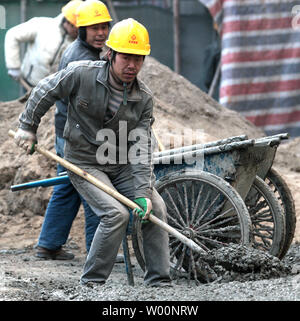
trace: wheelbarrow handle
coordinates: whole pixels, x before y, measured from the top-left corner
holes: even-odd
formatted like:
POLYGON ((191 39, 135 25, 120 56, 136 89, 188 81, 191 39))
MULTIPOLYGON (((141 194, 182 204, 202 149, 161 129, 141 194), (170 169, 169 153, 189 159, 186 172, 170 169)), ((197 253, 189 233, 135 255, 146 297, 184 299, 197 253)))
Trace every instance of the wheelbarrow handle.
POLYGON ((63 175, 65 176, 60 176, 51 178, 34 181, 20 184, 14 185, 13 185, 10 187, 12 192, 29 189, 31 188, 42 187, 46 187, 50 186, 57 185, 69 182, 69 178, 68 175, 63 175))
MULTIPOLYGON (((137 204, 132 201, 113 189, 108 186, 90 174, 71 163, 55 154, 49 151, 43 147, 35 143, 35 151, 39 152, 45 156, 54 160, 61 165, 67 169, 80 176, 118 200, 129 208, 133 209, 137 208, 137 204)), ((191 249, 196 252, 200 254, 206 254, 206 251, 199 246, 192 240, 188 238, 166 223, 153 215, 149 215, 149 220, 154 223, 158 225, 166 231, 171 234, 185 244, 191 249)), ((8 133, 11 137, 15 137, 15 132, 10 129, 8 133)))

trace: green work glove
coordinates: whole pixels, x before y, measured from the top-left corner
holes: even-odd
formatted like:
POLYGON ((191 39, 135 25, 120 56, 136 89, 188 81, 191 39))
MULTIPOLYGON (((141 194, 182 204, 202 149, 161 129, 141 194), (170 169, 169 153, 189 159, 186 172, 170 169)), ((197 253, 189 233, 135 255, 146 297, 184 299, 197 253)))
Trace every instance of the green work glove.
POLYGON ((148 221, 150 213, 151 215, 152 213, 152 203, 150 199, 148 198, 138 198, 133 201, 141 208, 138 208, 138 207, 134 209, 134 213, 139 215, 138 216, 141 218, 143 224, 144 223, 148 222, 148 221))

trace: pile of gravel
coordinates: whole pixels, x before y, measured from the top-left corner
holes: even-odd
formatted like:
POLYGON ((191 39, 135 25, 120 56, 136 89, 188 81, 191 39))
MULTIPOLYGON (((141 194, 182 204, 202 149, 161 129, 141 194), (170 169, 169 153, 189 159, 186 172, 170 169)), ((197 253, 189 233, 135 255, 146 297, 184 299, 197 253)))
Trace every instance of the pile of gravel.
POLYGON ((236 281, 242 282, 267 279, 286 276, 290 274, 292 270, 291 262, 283 261, 280 260, 276 257, 266 252, 257 249, 236 244, 230 244, 230 246, 210 251, 205 259, 205 260, 217 275, 217 279, 213 282, 218 282, 222 283, 236 281))

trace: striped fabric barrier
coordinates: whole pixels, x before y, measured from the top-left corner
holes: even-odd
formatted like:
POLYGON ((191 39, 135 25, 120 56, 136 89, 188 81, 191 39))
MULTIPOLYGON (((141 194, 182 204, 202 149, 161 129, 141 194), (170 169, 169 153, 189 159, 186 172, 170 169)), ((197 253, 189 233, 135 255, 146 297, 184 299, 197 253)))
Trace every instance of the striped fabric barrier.
POLYGON ((240 113, 250 121, 264 130, 267 135, 272 135, 282 132, 287 132, 292 137, 300 136, 300 1, 286 0, 197 0, 207 7, 220 31, 222 48, 221 63, 220 103, 226 107, 240 113))

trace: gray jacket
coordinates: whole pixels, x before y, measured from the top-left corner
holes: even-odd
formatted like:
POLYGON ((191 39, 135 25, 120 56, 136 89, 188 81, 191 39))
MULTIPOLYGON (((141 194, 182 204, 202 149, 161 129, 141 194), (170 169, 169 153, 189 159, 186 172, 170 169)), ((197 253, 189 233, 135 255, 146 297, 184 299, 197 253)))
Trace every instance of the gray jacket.
MULTIPOLYGON (((153 101, 151 93, 144 83, 136 79, 130 96, 126 105, 122 103, 113 118, 104 123, 104 119, 108 104, 110 92, 108 82, 109 64, 105 61, 80 61, 71 63, 64 69, 41 80, 35 88, 26 104, 25 111, 19 116, 20 128, 31 131, 36 132, 42 117, 58 99, 68 98, 69 102, 67 120, 64 131, 64 137, 66 141, 65 152, 65 159, 77 165, 99 166, 104 171, 107 166, 122 166, 121 164, 113 165, 99 165, 96 155, 98 150, 105 142, 96 139, 100 129, 109 129, 118 134, 120 121, 127 124, 127 138, 130 130, 137 129, 148 137, 140 152, 146 157, 148 161, 131 164, 132 174, 134 179, 135 197, 146 197, 151 198, 154 181, 151 146, 151 122, 153 110, 153 101)), ((130 150, 134 143, 128 140, 126 150, 130 150)), ((123 146, 119 146, 117 138, 116 145, 117 150, 123 146)))

